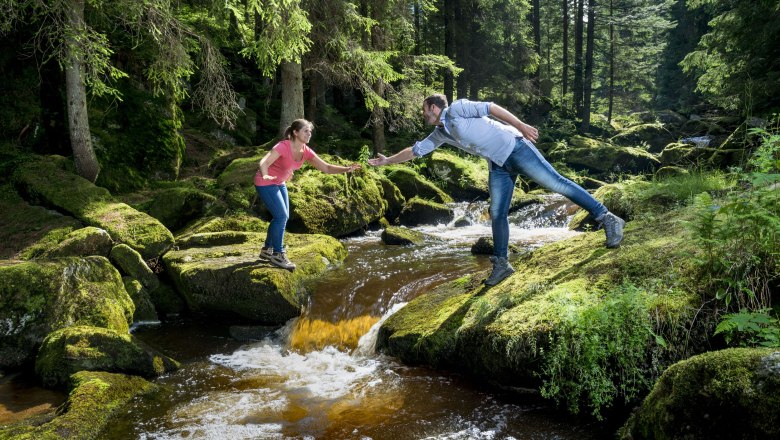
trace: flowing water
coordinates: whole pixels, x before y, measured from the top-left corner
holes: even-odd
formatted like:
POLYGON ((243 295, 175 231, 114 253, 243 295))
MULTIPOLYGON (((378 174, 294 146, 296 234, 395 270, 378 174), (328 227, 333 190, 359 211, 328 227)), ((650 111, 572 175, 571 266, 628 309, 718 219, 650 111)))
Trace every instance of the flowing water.
MULTIPOLYGON (((490 265, 487 256, 472 256, 470 246, 478 237, 491 235, 484 204, 458 204, 459 216, 469 217, 473 225, 460 228, 441 225, 417 229, 443 238, 440 243, 409 247, 383 246, 376 232, 343 241, 350 254, 343 264, 310 286, 311 298, 302 316, 277 329, 188 320, 139 329, 135 335, 183 362, 181 370, 156 380, 161 390, 135 400, 128 412, 104 436, 109 439, 557 439, 587 439, 603 437, 599 427, 578 424, 532 394, 521 396, 492 389, 474 379, 451 373, 403 365, 391 358, 374 353, 375 336, 381 321, 415 297, 437 285, 477 271, 486 276, 490 265)), ((564 228, 573 207, 554 196, 544 206, 534 205, 511 215, 511 242, 524 249, 577 234, 564 228)))

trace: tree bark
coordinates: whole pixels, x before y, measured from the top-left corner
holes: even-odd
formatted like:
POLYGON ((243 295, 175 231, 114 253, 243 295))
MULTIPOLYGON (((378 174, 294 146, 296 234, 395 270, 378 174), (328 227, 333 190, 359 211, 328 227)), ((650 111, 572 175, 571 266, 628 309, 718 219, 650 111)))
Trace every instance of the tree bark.
POLYGON ((574 74, 573 92, 574 94, 573 100, 576 113, 580 119, 582 116, 582 99, 583 95, 582 62, 583 52, 582 54, 583 32, 584 0, 577 0, 577 5, 575 27, 575 45, 574 74))
POLYGON ((569 50, 568 46, 569 40, 569 31, 568 4, 569 0, 562 0, 563 32, 562 40, 563 46, 562 53, 563 51, 562 91, 562 101, 565 101, 568 90, 568 77, 569 61, 568 54, 569 50))
POLYGON ((454 18, 456 27, 462 31, 456 33, 456 45, 455 43, 457 65, 464 70, 460 74, 456 82, 456 90, 458 98, 464 98, 468 96, 469 84, 469 77, 471 73, 470 64, 470 41, 463 30, 468 29, 469 21, 466 17, 469 16, 471 7, 470 4, 471 0, 454 0, 455 5, 454 18))
MULTIPOLYGON (((534 39, 534 50, 541 58, 541 21, 540 0, 532 0, 532 23, 534 39)), ((539 64, 534 75, 537 85, 541 75, 541 62, 539 64)))
MULTIPOLYGON (((444 47, 445 55, 452 60, 456 60, 456 55, 455 40, 456 36, 455 27, 455 12, 454 3, 459 0, 444 0, 444 47)), ((454 75, 450 70, 444 71, 444 93, 448 100, 448 102, 452 102, 454 91, 454 75)))
POLYGON ((76 169, 79 175, 92 182, 96 180, 100 171, 100 166, 94 151, 91 140, 86 101, 85 70, 83 62, 83 55, 78 46, 77 36, 84 35, 86 28, 84 18, 85 0, 71 0, 67 11, 66 24, 71 30, 66 42, 66 61, 65 65, 67 108, 70 138, 76 169))
POLYGON ((609 81, 608 104, 608 110, 607 119, 610 124, 612 121, 612 116, 614 96, 614 76, 615 54, 615 43, 614 32, 613 13, 614 15, 613 6, 613 0, 610 0, 610 6, 609 13, 610 17, 609 32, 610 47, 609 56, 610 61, 609 72, 609 81))
POLYGON ((591 109, 591 98, 593 78, 594 44, 595 26, 596 26, 595 17, 596 0, 588 0, 588 16, 587 39, 587 44, 585 58, 585 69, 583 89, 583 96, 584 100, 582 116, 582 121, 580 129, 581 133, 586 133, 589 129, 591 109))
POLYGON ((280 66, 281 72, 282 94, 280 125, 279 135, 282 136, 287 127, 296 119, 303 118, 304 114, 303 85, 302 87, 302 68, 300 63, 283 61, 280 66))

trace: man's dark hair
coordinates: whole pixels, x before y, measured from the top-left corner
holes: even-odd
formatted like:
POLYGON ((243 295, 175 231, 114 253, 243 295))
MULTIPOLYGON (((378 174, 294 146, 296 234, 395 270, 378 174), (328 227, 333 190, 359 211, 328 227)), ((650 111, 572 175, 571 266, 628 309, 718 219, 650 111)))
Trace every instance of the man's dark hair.
POLYGON ((430 105, 435 105, 440 108, 443 109, 448 107, 448 103, 447 98, 444 94, 434 94, 424 99, 424 104, 428 107, 432 106, 430 105))

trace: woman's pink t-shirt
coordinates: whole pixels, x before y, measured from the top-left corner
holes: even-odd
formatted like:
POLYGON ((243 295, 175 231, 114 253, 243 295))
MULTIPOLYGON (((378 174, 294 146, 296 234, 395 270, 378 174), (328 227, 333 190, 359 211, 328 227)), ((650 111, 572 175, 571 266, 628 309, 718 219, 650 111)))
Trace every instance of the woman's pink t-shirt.
POLYGON ((268 175, 276 176, 276 179, 270 180, 264 180, 260 171, 257 172, 254 178, 255 186, 282 185, 292 176, 294 170, 298 169, 307 161, 317 156, 315 152, 306 145, 303 146, 303 153, 301 161, 295 161, 292 156, 291 145, 290 140, 282 140, 272 148, 280 155, 269 167, 268 175))

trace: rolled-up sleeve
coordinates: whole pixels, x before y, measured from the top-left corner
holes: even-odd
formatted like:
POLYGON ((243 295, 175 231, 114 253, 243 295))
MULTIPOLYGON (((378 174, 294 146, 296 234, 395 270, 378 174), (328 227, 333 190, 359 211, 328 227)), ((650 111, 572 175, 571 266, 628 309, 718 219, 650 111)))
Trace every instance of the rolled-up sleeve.
POLYGON ((431 134, 424 139, 417 142, 412 146, 412 151, 415 157, 420 157, 428 154, 438 147, 444 143, 444 139, 438 131, 440 129, 435 129, 431 134))

